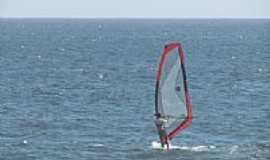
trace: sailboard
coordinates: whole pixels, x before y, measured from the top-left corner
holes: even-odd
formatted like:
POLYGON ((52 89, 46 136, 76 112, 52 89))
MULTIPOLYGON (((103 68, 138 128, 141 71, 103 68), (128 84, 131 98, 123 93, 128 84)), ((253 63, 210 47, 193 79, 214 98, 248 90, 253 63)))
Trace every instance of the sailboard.
POLYGON ((166 119, 167 123, 164 126, 168 136, 169 140, 171 140, 176 137, 179 133, 190 125, 192 121, 192 106, 188 90, 187 79, 185 67, 184 63, 185 61, 185 56, 182 47, 180 43, 172 43, 165 45, 163 52, 161 56, 156 77, 155 98, 155 115, 161 115, 162 118, 166 119))

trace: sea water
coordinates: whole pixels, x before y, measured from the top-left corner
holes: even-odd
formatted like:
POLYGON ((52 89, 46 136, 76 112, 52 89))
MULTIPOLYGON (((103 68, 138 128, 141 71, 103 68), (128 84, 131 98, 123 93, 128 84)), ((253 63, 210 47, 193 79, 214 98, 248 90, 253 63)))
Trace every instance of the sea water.
POLYGON ((270 26, 270 20, 246 20, 236 19, 232 20, 186 19, 155 20, 147 19, 32 19, 0 19, 0 159, 7 160, 33 160, 37 159, 46 160, 89 159, 93 160, 166 159, 226 159, 230 160, 263 159, 270 159, 270 26), (193 123, 171 142, 177 148, 167 151, 154 149, 151 143, 158 140, 153 120, 155 76, 160 56, 165 44, 173 41, 181 42, 186 53, 186 67, 193 109, 193 123))

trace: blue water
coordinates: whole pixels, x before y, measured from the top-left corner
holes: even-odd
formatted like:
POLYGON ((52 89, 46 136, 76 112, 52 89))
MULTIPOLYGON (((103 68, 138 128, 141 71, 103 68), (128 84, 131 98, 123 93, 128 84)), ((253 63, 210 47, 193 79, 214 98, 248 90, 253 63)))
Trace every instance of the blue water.
POLYGON ((147 20, 73 19, 0 19, 0 160, 64 160, 68 159, 79 160, 87 159, 92 160, 112 160, 147 159, 151 160, 164 159, 193 159, 258 160, 270 159, 270 20, 147 20), (186 66, 193 109, 194 120, 191 126, 171 142, 181 148, 169 151, 154 150, 150 144, 158 139, 153 121, 154 105, 154 90, 156 69, 164 44, 173 41, 178 41, 182 43, 187 56, 186 66))

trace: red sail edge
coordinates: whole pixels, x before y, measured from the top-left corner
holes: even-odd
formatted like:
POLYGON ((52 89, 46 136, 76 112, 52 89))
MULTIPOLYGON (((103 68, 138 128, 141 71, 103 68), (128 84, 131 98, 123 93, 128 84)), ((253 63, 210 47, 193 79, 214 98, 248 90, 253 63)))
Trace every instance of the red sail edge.
MULTIPOLYGON (((187 114, 183 122, 179 124, 180 125, 168 134, 168 138, 171 140, 172 139, 180 132, 184 129, 188 127, 192 122, 192 106, 188 90, 186 76, 185 68, 184 63, 185 59, 185 55, 183 51, 182 47, 180 43, 176 42, 177 43, 170 43, 166 45, 162 54, 161 59, 159 64, 159 68, 157 73, 156 82, 156 94, 159 87, 159 83, 162 72, 163 66, 165 62, 166 57, 170 54, 173 49, 177 49, 180 57, 181 68, 182 68, 184 80, 183 79, 184 84, 185 96, 186 104, 187 114)), ((157 108, 157 99, 156 102, 156 112, 158 111, 157 108)))

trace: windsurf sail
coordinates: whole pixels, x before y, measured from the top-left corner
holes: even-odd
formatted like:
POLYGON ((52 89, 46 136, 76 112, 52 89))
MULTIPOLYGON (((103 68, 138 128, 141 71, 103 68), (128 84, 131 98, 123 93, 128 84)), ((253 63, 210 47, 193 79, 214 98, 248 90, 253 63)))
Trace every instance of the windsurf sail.
POLYGON ((192 107, 188 90, 186 74, 184 63, 185 57, 182 47, 180 43, 170 43, 165 46, 163 53, 162 53, 156 78, 155 101, 155 115, 160 115, 167 120, 165 127, 167 133, 170 140, 174 138, 177 134, 187 127, 192 121, 192 107))

